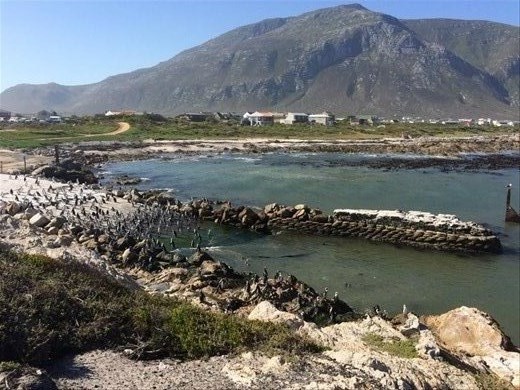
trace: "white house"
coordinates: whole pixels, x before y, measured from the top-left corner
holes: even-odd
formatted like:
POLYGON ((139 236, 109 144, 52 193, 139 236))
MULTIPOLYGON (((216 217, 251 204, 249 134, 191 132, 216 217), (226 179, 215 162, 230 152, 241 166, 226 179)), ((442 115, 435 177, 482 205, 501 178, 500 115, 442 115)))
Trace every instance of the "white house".
POLYGON ((291 125, 295 123, 308 123, 309 119, 309 115, 305 113, 295 113, 289 112, 282 123, 291 125))
POLYGON ((313 123, 325 125, 331 125, 333 124, 335 119, 333 115, 327 112, 324 112, 320 114, 312 114, 308 116, 308 122, 313 123))
POLYGON ((270 112, 259 112, 257 111, 251 114, 249 113, 245 113, 243 117, 244 121, 249 121, 250 126, 255 126, 272 125, 274 122, 274 115, 270 112))
POLYGON ((62 120, 61 116, 54 115, 50 115, 52 116, 49 116, 48 122, 53 123, 61 123, 62 121, 62 120))

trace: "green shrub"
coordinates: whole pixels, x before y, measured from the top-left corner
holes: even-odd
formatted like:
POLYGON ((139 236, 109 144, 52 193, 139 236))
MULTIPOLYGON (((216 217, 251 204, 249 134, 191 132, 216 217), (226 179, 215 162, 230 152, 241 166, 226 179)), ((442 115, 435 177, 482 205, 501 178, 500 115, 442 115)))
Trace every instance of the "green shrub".
POLYGON ((66 354, 107 347, 131 348, 135 358, 154 358, 166 356, 184 358, 195 358, 233 352, 250 348, 281 352, 319 351, 320 347, 307 340, 298 337, 285 326, 248 321, 240 317, 208 312, 172 298, 147 294, 141 290, 132 291, 84 264, 54 260, 43 256, 18 255, 0 248, 0 356, 0 361, 9 361, 39 364, 66 354))
POLYGON ((418 356, 415 346, 416 342, 412 339, 408 339, 404 340, 394 339, 387 341, 381 336, 373 333, 368 333, 363 336, 362 340, 369 346, 374 348, 380 351, 383 351, 395 356, 403 358, 417 358, 418 356))

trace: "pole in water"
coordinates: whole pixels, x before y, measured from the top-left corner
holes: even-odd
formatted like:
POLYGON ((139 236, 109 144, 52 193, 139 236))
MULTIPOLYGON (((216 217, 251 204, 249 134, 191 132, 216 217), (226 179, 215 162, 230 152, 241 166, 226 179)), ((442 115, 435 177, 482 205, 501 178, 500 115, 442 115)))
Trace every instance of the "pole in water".
POLYGON ((512 185, 511 183, 506 186, 507 190, 506 205, 505 222, 513 222, 520 223, 520 215, 514 209, 511 205, 511 191, 512 185))

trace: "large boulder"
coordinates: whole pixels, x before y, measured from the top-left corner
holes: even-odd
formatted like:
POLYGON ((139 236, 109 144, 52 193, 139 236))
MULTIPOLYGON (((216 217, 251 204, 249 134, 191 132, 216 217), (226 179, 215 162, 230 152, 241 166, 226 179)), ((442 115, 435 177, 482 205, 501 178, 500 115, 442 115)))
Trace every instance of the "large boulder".
POLYGON ((242 224, 246 226, 250 226, 254 224, 258 219, 258 216, 251 208, 247 207, 240 212, 238 216, 242 224))
POLYGON ((248 317, 251 320, 258 320, 268 322, 278 323, 282 323, 287 325, 294 329, 297 329, 304 325, 304 320, 294 314, 278 310, 274 305, 267 301, 262 301, 252 310, 248 317))
POLYGON ((463 306, 438 316, 424 316, 423 321, 432 331, 439 345, 465 363, 484 371, 489 370, 501 378, 509 382, 516 387, 520 387, 520 351, 512 343, 508 336, 504 334, 499 325, 491 316, 477 309, 463 306))

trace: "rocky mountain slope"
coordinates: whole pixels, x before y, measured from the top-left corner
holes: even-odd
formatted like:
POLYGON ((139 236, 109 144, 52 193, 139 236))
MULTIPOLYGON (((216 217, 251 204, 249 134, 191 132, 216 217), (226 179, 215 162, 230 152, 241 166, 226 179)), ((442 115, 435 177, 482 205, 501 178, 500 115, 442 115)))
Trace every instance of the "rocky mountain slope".
POLYGON ((182 53, 153 67, 111 77, 97 83, 83 86, 39 85, 19 85, 6 90, 0 96, 0 107, 14 111, 35 112, 43 108, 72 113, 98 113, 110 109, 124 108, 170 114, 192 111, 240 111, 262 109, 285 111, 320 111, 326 109, 340 114, 367 113, 388 116, 399 115, 421 115, 431 117, 491 116, 518 119, 519 50, 518 45, 519 28, 495 23, 436 20, 401 21, 388 15, 372 12, 358 4, 316 10, 296 17, 264 20, 258 23, 238 28, 182 53))

